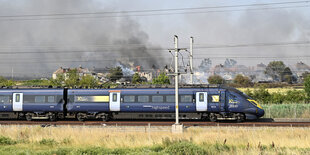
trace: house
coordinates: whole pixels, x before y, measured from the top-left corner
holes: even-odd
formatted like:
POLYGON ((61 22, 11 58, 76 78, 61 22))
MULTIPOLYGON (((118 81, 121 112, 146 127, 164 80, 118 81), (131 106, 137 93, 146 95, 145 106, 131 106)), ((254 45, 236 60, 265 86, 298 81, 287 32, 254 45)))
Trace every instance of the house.
MULTIPOLYGON (((70 68, 65 68, 61 67, 58 69, 54 72, 53 71, 52 78, 52 79, 56 79, 57 77, 57 75, 62 74, 63 74, 66 80, 67 76, 67 75, 70 70, 73 70, 70 68)), ((78 74, 80 78, 87 75, 93 75, 91 71, 88 70, 90 69, 84 68, 80 66, 81 67, 76 68, 78 74)))

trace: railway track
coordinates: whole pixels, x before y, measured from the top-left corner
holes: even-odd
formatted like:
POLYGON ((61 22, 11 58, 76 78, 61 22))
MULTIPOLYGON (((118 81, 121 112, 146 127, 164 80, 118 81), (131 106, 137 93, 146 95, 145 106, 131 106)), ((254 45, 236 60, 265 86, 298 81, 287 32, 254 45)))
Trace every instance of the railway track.
MULTIPOLYGON (((47 121, 41 121, 43 120, 35 121, 13 120, 1 120, 0 125, 39 125, 43 127, 46 126, 62 126, 66 125, 75 126, 170 126, 176 122, 169 120, 164 120, 158 121, 152 120, 148 121, 144 120, 121 120, 105 122, 96 120, 93 120, 82 122, 77 121, 73 120, 66 120, 53 122, 47 121)), ((227 126, 244 127, 310 127, 310 122, 245 122, 241 123, 231 122, 213 122, 185 120, 180 122, 186 127, 195 126, 216 126, 223 127, 227 126)))

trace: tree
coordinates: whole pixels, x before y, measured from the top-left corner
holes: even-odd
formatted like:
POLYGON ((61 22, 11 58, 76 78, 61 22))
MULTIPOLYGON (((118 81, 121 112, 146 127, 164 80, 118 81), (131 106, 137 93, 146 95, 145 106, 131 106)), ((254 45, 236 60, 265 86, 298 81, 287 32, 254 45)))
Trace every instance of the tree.
POLYGON ((304 81, 304 89, 309 99, 310 97, 310 76, 307 76, 304 81))
POLYGON ((142 82, 142 80, 139 74, 137 73, 136 72, 133 76, 132 81, 133 84, 138 84, 142 82))
POLYGON ((71 69, 73 70, 69 70, 67 73, 67 77, 65 81, 65 85, 68 87, 72 87, 71 88, 79 85, 79 76, 77 70, 78 69, 71 69))
POLYGON ((51 79, 50 82, 52 86, 60 87, 63 86, 65 79, 64 74, 57 74, 56 79, 51 79))
POLYGON ((168 76, 163 72, 161 73, 160 73, 158 77, 153 79, 152 84, 170 84, 170 81, 168 76))
POLYGON ((240 74, 238 74, 233 80, 234 83, 245 87, 250 86, 252 84, 250 79, 247 77, 240 74))
POLYGON ((85 77, 84 75, 80 81, 80 86, 84 87, 93 88, 98 86, 98 82, 94 77, 90 75, 86 75, 85 77))
POLYGON ((210 76, 208 79, 209 84, 224 84, 225 82, 225 81, 221 76, 217 75, 212 75, 214 76, 210 76))
POLYGON ((266 74, 272 77, 274 79, 272 80, 278 81, 282 81, 282 74, 284 71, 286 67, 284 63, 281 61, 273 61, 271 62, 270 62, 266 68, 265 73, 266 74))
POLYGON ((285 67, 284 71, 281 73, 281 78, 282 76, 281 80, 282 78, 282 82, 286 82, 290 84, 293 82, 293 75, 291 69, 289 67, 285 67))
POLYGON ((109 70, 109 75, 107 77, 110 81, 115 82, 117 81, 115 80, 121 79, 123 76, 122 68, 119 66, 118 67, 112 68, 109 70))

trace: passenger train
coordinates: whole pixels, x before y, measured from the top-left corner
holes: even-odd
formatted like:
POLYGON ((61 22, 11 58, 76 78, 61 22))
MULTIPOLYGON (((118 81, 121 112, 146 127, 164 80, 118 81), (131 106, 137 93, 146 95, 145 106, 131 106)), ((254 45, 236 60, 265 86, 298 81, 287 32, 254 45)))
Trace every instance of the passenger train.
MULTIPOLYGON (((102 119, 104 122, 112 119, 173 119, 175 116, 175 88, 168 86, 161 87, 149 86, 142 87, 120 87, 108 89, 69 89, 65 88, 51 89, 8 89, 4 88, 0 89, 0 118, 12 118, 25 119, 29 121, 36 119, 48 119, 52 121, 67 118, 74 117, 80 121, 84 121, 91 118, 102 119)), ((264 111, 258 103, 240 91, 234 88, 222 86, 200 85, 193 85, 189 86, 184 86, 179 88, 179 119, 198 119, 214 121, 225 120, 236 120, 238 123, 246 120, 256 120, 264 115, 264 111)))

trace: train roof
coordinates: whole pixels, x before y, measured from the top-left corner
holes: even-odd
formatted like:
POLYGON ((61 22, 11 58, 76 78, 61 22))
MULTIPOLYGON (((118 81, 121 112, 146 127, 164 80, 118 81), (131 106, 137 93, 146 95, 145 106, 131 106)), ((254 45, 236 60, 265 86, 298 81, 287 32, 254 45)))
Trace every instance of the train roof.
MULTIPOLYGON (((24 90, 28 90, 28 89, 32 90, 36 89, 47 90, 66 89, 91 89, 89 88, 76 87, 74 88, 59 87, 45 86, 14 86, 12 87, 0 87, 0 90, 17 89, 24 90)), ((150 88, 175 88, 175 86, 173 85, 143 85, 139 84, 141 85, 119 85, 113 88, 105 88, 101 87, 93 88, 94 89, 123 89, 132 88, 130 89, 138 88, 142 88, 146 89, 150 88)), ((178 86, 180 87, 178 88, 207 88, 222 89, 226 89, 234 91, 238 90, 237 89, 223 85, 215 84, 182 84, 178 86)))

